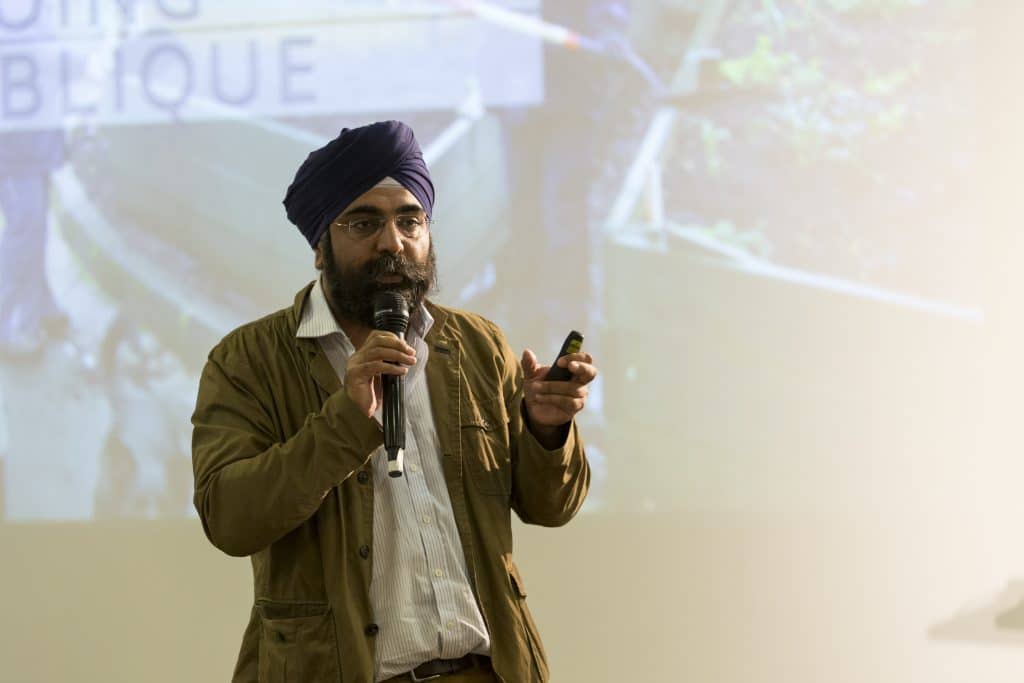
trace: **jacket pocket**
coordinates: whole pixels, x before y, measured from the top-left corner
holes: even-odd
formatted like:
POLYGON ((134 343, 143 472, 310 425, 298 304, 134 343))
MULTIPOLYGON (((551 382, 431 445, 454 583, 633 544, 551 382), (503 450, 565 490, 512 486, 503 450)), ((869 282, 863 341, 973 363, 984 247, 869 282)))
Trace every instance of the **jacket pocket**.
POLYGON ((511 462, 507 418, 504 403, 499 396, 485 401, 464 400, 460 428, 462 459, 477 489, 483 494, 511 496, 511 462))
POLYGON ((335 628, 331 608, 327 603, 317 602, 281 601, 260 599, 255 603, 260 619, 258 659, 258 683, 290 683, 310 681, 340 681, 340 667, 335 628))
POLYGON ((536 668, 536 673, 541 681, 548 681, 550 676, 546 653, 541 642, 538 630, 526 603, 526 592, 517 568, 515 564, 510 557, 506 557, 505 562, 509 577, 513 597, 524 627, 532 657, 536 668))

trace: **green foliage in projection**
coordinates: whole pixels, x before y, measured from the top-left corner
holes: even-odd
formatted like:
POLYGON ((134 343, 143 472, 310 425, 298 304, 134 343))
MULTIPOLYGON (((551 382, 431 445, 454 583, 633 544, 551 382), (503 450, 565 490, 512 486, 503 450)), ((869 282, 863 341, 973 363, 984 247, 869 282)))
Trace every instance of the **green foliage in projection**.
POLYGON ((752 255, 773 255, 796 264, 833 259, 837 271, 859 277, 892 264, 892 215, 934 203, 938 188, 961 172, 949 152, 937 143, 944 131, 965 121, 970 89, 969 66, 974 47, 971 0, 739 0, 725 13, 714 40, 718 56, 711 71, 702 78, 700 97, 680 110, 680 124, 666 158, 666 181, 686 191, 671 194, 669 214, 676 223, 694 226, 752 255), (942 182, 923 181, 921 169, 930 164, 942 182))
POLYGON ((780 53, 773 48, 773 39, 765 34, 757 37, 755 49, 746 56, 725 60, 719 65, 723 75, 733 84, 740 87, 756 85, 761 86, 777 86, 782 77, 799 59, 792 53, 780 53))

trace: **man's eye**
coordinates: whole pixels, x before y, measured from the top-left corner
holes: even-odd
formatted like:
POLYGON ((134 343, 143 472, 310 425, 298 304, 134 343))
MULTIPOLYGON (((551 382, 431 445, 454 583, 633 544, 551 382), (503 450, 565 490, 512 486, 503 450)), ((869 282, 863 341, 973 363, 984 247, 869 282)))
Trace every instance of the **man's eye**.
POLYGON ((362 233, 368 233, 376 229, 376 221, 369 219, 358 219, 350 222, 350 228, 353 232, 362 233))
POLYGON ((400 228, 408 229, 417 227, 421 224, 421 220, 415 216, 402 216, 397 219, 397 223, 400 228))

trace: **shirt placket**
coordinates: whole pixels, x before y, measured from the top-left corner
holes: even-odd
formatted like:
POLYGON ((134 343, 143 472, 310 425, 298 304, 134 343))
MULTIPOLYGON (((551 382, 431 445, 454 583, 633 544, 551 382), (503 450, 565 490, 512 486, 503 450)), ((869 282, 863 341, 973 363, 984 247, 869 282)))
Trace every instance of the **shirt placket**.
MULTIPOLYGON (((450 569, 444 561, 444 541, 439 512, 430 494, 424 464, 419 454, 423 452, 419 447, 417 431, 410 423, 406 436, 416 444, 414 457, 410 460, 407 472, 412 500, 423 540, 424 559, 428 574, 427 578, 434 591, 436 611, 443 653, 453 634, 458 622, 451 601, 445 598, 450 594, 450 569)), ((406 386, 407 394, 422 391, 421 383, 425 381, 422 363, 417 363, 409 374, 409 381, 406 386)), ((426 347, 420 339, 416 339, 417 356, 422 357, 426 347)))

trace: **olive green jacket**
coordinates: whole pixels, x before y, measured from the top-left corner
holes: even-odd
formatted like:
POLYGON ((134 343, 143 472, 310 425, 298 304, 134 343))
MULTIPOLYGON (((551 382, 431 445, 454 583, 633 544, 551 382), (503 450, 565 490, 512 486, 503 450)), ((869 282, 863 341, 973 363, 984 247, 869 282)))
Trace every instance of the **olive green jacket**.
MULTIPOLYGON (((295 337, 310 284, 297 294, 293 306, 233 331, 212 350, 201 376, 193 424, 194 501, 206 535, 216 547, 233 556, 252 556, 255 599, 233 677, 233 682, 278 681, 373 683, 375 635, 369 592, 372 570, 373 488, 369 457, 383 441, 378 423, 362 414, 348 398, 317 340, 295 337)), ((582 506, 589 484, 589 467, 574 423, 562 448, 546 451, 524 425, 521 407, 523 378, 520 366, 497 326, 477 316, 427 303, 435 322, 425 339, 430 349, 426 373, 448 490, 471 582, 490 635, 494 669, 505 683, 548 681, 546 658, 512 554, 511 509, 526 523, 548 526, 565 525, 582 506)))

